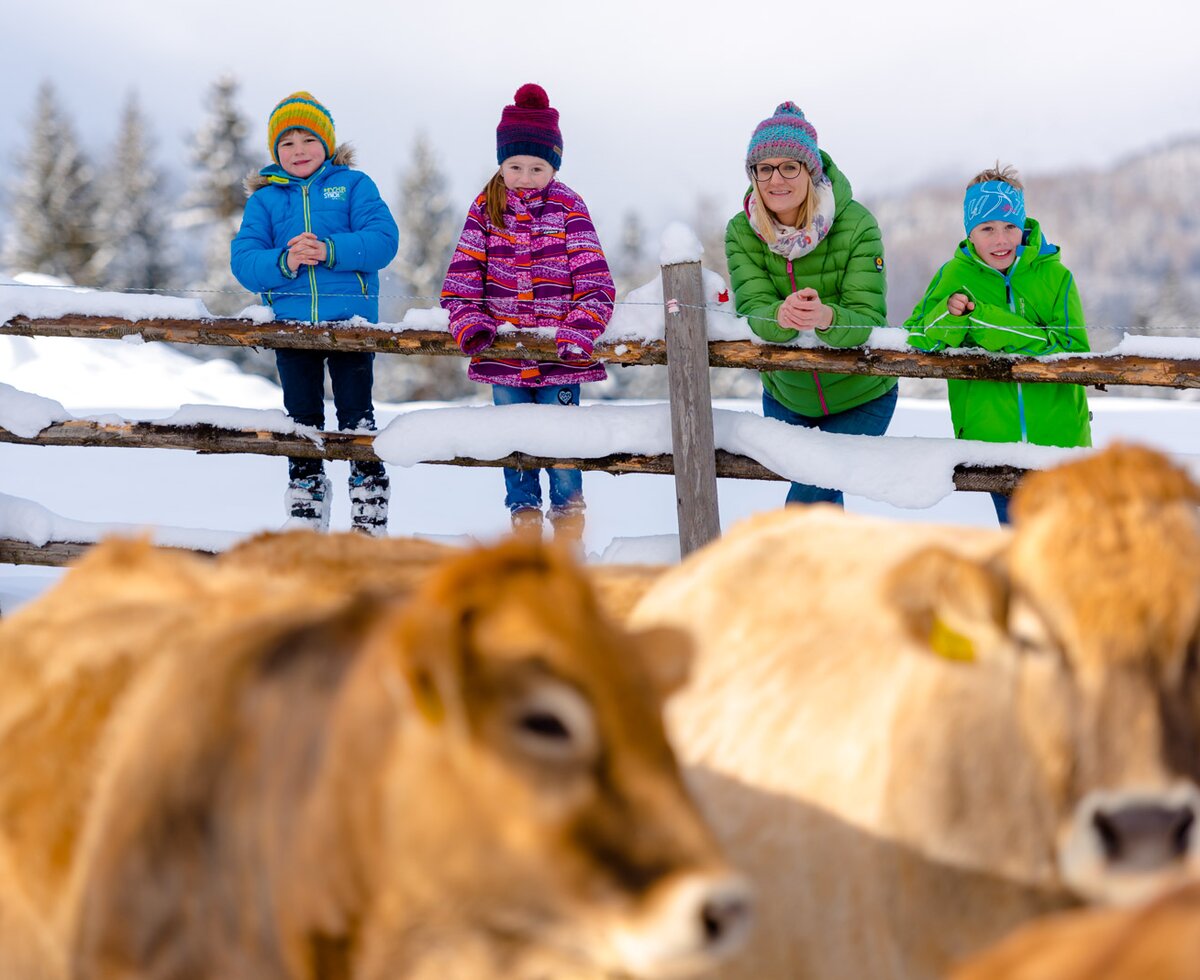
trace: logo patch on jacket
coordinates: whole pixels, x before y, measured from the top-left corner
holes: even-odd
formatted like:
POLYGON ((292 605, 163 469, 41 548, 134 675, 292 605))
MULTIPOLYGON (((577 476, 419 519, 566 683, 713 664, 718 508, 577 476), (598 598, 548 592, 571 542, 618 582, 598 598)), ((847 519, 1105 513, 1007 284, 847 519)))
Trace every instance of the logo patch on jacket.
POLYGON ((875 264, 877 271, 882 272, 884 271, 884 259, 880 256, 875 257, 875 264))
POLYGON ((323 188, 323 197, 327 200, 345 200, 347 190, 346 186, 327 187, 323 188))

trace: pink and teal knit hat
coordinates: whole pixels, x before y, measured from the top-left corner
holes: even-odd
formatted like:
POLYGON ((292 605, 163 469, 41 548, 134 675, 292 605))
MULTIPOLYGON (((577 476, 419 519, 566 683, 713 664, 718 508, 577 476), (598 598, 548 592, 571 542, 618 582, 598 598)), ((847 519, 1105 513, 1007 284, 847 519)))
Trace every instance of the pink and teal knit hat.
POLYGON ((823 176, 823 166, 818 146, 816 130, 806 119, 801 109, 792 101, 785 101, 777 106, 772 116, 759 123, 752 134, 747 151, 746 166, 748 171, 756 164, 768 158, 784 158, 797 160, 805 165, 814 181, 819 181, 823 176))
POLYGON ((497 161, 502 164, 509 157, 520 155, 536 156, 547 161, 556 171, 561 167, 562 137, 558 124, 559 112, 550 106, 545 90, 537 84, 529 83, 520 87, 515 94, 514 104, 504 107, 497 131, 497 161))

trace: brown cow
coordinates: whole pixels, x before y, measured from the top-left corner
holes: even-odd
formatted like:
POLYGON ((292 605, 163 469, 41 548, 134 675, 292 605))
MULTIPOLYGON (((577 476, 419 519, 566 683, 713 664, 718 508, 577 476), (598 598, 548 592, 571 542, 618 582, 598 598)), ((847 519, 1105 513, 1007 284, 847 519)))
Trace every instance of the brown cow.
POLYGON ((1014 502, 1015 532, 940 527, 858 518, 827 508, 790 508, 749 521, 663 576, 635 609, 631 623, 688 626, 699 644, 695 679, 669 712, 674 743, 695 772, 695 788, 734 861, 754 878, 761 898, 758 937, 745 959, 721 977, 938 977, 953 963, 1038 914, 1080 902, 1133 902, 1195 874, 1200 865, 1200 789, 1200 494, 1184 473, 1148 449, 1121 447, 1027 479, 1014 502))
POLYGON ((23 976, 99 980, 199 977, 245 980, 626 976, 667 977, 708 967, 738 943, 748 920, 748 890, 727 866, 684 790, 662 727, 661 700, 685 678, 688 656, 681 636, 666 630, 630 633, 603 616, 584 577, 559 554, 515 542, 444 562, 407 600, 348 590, 314 590, 308 576, 268 575, 122 541, 94 548, 53 590, 0 624, 0 943, 0 965, 22 963, 23 976))
POLYGON ((1103 909, 1059 914, 1035 921, 956 971, 951 980, 1194 980, 1200 973, 1200 884, 1191 883, 1134 909, 1103 909))

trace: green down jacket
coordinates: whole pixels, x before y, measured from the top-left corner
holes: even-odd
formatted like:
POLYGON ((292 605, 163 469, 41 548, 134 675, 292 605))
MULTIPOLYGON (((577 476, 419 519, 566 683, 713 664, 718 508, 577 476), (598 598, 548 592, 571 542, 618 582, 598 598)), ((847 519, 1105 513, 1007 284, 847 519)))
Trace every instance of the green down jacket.
MULTIPOLYGON (((1006 274, 987 266, 969 241, 961 242, 953 258, 940 269, 907 322, 911 346, 933 352, 949 347, 976 347, 995 352, 1034 355, 1089 351, 1080 298, 1071 273, 1062 265, 1059 248, 1046 242, 1036 221, 1026 219, 1024 243, 1006 274), (976 305, 963 317, 950 316, 946 302, 953 293, 965 293, 976 305)), ((947 383, 955 437, 992 442, 1021 442, 1062 447, 1091 446, 1089 414, 1084 387, 1066 384, 952 380, 947 383)))
MULTIPOLYGON (((833 185, 836 209, 833 223, 826 237, 812 252, 791 262, 770 249, 753 228, 743 208, 727 225, 725 242, 736 313, 746 318, 753 333, 769 342, 784 343, 796 337, 799 331, 779 326, 776 316, 784 297, 807 286, 816 289, 823 303, 833 308, 832 326, 814 331, 820 340, 831 347, 854 347, 865 343, 872 327, 886 324, 886 287, 881 236, 873 215, 852 197, 851 183, 822 151, 823 166, 833 185)), ((763 385, 774 398, 792 411, 811 417, 837 413, 865 403, 888 392, 896 383, 896 378, 810 372, 778 371, 761 373, 763 385)))

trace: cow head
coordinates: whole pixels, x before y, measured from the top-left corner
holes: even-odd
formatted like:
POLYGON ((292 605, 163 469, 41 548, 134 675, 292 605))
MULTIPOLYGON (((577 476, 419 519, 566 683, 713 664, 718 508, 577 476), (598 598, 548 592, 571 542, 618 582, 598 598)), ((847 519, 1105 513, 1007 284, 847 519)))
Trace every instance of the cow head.
MULTIPOLYGON (((666 628, 631 634, 600 613, 590 586, 565 555, 516 542, 449 563, 375 642, 380 684, 389 691, 401 717, 384 768, 382 814, 384 847, 374 864, 380 901, 408 923, 400 930, 382 922, 376 938, 366 937, 366 961, 394 965, 413 944, 413 924, 449 913, 502 944, 532 943, 561 952, 565 959, 623 975, 666 978, 708 967, 739 944, 749 924, 748 886, 729 870, 683 786, 662 722, 663 699, 685 681, 691 652, 682 634, 666 628)), ((497 975, 523 976, 522 960, 492 966, 497 975)))
POLYGON ((1200 870, 1200 523, 1197 510, 1200 494, 1184 473, 1150 450, 1121 446, 1053 471, 1028 476, 1014 499, 1015 532, 1005 550, 979 562, 945 550, 925 550, 896 571, 891 588, 913 637, 964 669, 941 711, 953 714, 955 697, 973 702, 975 732, 959 731, 961 759, 942 755, 943 780, 960 784, 950 799, 978 796, 971 809, 986 824, 1012 820, 1007 846, 1017 865, 1055 867, 1061 883, 1086 900, 1131 902, 1200 870), (1000 770, 981 776, 990 764, 977 761, 987 755, 1000 762, 1000 770), (975 776, 969 775, 971 753, 978 753, 975 776))

